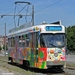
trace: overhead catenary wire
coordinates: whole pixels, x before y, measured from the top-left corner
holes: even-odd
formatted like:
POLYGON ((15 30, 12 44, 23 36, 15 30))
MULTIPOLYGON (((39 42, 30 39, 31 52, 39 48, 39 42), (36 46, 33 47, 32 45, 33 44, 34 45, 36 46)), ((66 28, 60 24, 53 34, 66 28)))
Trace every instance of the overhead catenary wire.
MULTIPOLYGON (((39 10, 33 13, 35 14, 42 11, 43 10, 44 10, 50 7, 59 3, 63 1, 64 0, 60 0, 46 7, 39 10)), ((14 9, 15 11, 15 8, 11 10, 7 13, 6 14, 8 17, 9 13, 11 13, 14 9)), ((20 10, 17 14, 19 14, 24 8, 20 10)), ((15 13, 14 15, 10 15, 10 16, 14 16, 15 15, 16 17, 15 13)), ((29 16, 27 14, 26 12, 26 16, 29 16)), ((22 7, 21 4, 20 6, 22 7)), ((28 10, 28 9, 27 8, 27 10, 28 10)), ((25 16, 25 18, 26 18, 26 17, 25 16)))
MULTIPOLYGON (((26 12, 25 20, 28 15, 27 13, 29 13, 31 16, 31 12, 28 11, 29 5, 28 3, 27 9, 23 9, 27 11, 26 12)), ((23 8, 24 7, 20 4, 18 4, 19 6, 23 8)), ((27 22, 27 21, 26 20, 26 22, 27 22)))
POLYGON ((60 0, 46 7, 39 10, 33 13, 35 14, 39 12, 41 12, 41 11, 46 9, 59 3, 63 1, 64 0, 60 0))
MULTIPOLYGON (((10 13, 15 10, 13 9, 15 8, 12 9, 5 14, 5 15, 10 13)), ((12 5, 14 4, 13 2, 12 5)), ((8 9, 9 9, 9 8, 8 7, 8 9)))
POLYGON ((26 14, 25 18, 26 24, 27 22, 27 14, 29 5, 28 5, 26 14))
MULTIPOLYGON (((18 4, 19 6, 23 8, 24 7, 20 5, 22 4, 18 4)), ((32 13, 30 12, 28 11, 28 13, 32 13)), ((29 5, 28 4, 28 6, 29 6, 29 5)), ((26 10, 26 9, 25 8, 25 10, 26 10)))
POLYGON ((0 29, 4 29, 2 26, 0 29))
MULTIPOLYGON (((17 14, 15 14, 16 12, 16 7, 17 3, 15 3, 15 7, 14 16, 14 20, 15 26, 16 28, 15 16, 16 15, 17 15, 24 9, 26 9, 24 8, 28 5, 26 5, 23 7, 22 8, 17 14)), ((22 18, 22 15, 20 15, 18 19, 18 25, 19 27, 20 18, 22 18)), ((27 17, 27 14, 26 15, 27 17)))
MULTIPOLYGON (((27 9, 26 15, 20 15, 22 14, 18 15, 27 5, 26 5, 15 15, 16 7, 15 5, 15 8, 11 10, 7 13, 2 15, 0 15, 2 19, 3 17, 3 16, 30 16, 32 14, 28 15, 27 14, 28 10, 28 6, 27 9), (15 10, 14 13, 15 14, 9 14, 14 10, 15 10)), ((15 24, 15 19, 14 22, 15 24)), ((16 28, 16 23, 15 26, 16 28)), ((26 10, 26 9, 25 8, 25 10, 26 10)), ((27 21, 26 20, 26 22, 27 22, 27 21)))
MULTIPOLYGON (((64 0, 60 0, 46 7, 34 12, 34 14, 35 14, 42 11, 43 10, 44 10, 50 7, 59 3, 63 1, 64 0)), ((5 15, 9 15, 9 13, 11 13, 14 9, 16 12, 16 6, 15 4, 15 8, 9 11, 8 13, 4 14, 5 15)), ((18 14, 26 7, 23 7, 19 4, 23 9, 20 10, 17 14, 18 14)), ((15 15, 15 14, 14 13, 14 15, 15 15)))

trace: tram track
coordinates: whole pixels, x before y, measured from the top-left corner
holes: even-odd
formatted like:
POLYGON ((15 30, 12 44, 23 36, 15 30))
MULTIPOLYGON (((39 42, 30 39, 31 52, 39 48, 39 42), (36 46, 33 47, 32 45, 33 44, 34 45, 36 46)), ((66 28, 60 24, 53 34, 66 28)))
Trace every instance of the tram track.
MULTIPOLYGON (((73 72, 72 71, 75 71, 75 67, 68 67, 68 66, 64 70, 63 72, 61 69, 52 69, 52 70, 48 71, 45 72, 46 75, 75 75, 75 73, 74 74, 72 74, 73 72), (71 72, 70 71, 71 71, 71 72), (69 73, 68 73, 69 72, 69 73)), ((8 63, 8 60, 0 59, 0 61, 7 62, 8 63)), ((35 71, 35 69, 31 70, 30 68, 29 71, 37 72, 38 73, 38 71, 37 70, 35 71)), ((43 73, 43 71, 41 73, 43 73)), ((10 63, 10 60, 9 63, 10 63)), ((18 66, 19 67, 19 66, 18 66)))
MULTIPOLYGON (((67 65, 66 69, 68 69, 75 70, 75 67, 68 67, 67 65)), ((9 62, 10 62, 10 61, 2 59, 0 59, 0 61, 9 62)))

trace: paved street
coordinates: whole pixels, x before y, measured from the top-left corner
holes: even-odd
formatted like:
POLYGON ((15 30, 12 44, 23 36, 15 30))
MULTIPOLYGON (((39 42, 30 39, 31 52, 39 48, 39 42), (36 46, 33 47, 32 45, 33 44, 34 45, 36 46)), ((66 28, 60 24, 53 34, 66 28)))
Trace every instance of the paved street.
POLYGON ((4 56, 4 54, 0 53, 0 56, 4 56))
POLYGON ((1 68, 0 69, 0 75, 14 75, 14 73, 8 72, 8 71, 1 68))
POLYGON ((70 63, 75 64, 75 55, 66 55, 66 62, 72 64, 70 63))
POLYGON ((3 71, 0 67, 0 75, 2 75, 3 71))
MULTIPOLYGON (((49 74, 45 73, 41 73, 35 72, 34 73, 34 75, 75 75, 75 70, 68 69, 64 69, 65 71, 64 72, 66 73, 60 73, 56 74, 56 73, 51 74, 53 73, 47 73, 49 74)), ((75 58, 75 55, 67 55, 66 58, 67 63, 71 64, 75 64, 75 60, 74 62, 75 58)), ((14 72, 9 72, 9 70, 3 69, 2 69, 0 65, 0 75, 15 75, 14 72)), ((12 67, 16 67, 20 69, 21 70, 23 69, 18 66, 12 65, 11 64, 9 68, 12 67)), ((23 70, 27 73, 29 74, 27 75, 32 75, 33 73, 33 72, 30 71, 32 70, 29 70, 30 74, 27 72, 29 71, 23 70)), ((5 65, 3 62, 4 66, 8 67, 10 65, 6 63, 5 62, 5 65)), ((2 56, 1 53, 0 55, 2 56)), ((2 66, 2 63, 1 64, 2 66)), ((18 75, 18 74, 17 73, 17 75, 18 75)))

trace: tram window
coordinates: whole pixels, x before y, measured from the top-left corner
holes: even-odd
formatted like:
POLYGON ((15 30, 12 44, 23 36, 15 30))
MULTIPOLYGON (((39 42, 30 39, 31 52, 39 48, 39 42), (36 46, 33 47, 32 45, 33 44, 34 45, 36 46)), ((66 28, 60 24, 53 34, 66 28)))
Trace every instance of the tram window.
POLYGON ((21 35, 20 37, 19 35, 19 47, 26 47, 26 40, 25 35, 21 35))
POLYGON ((24 48, 26 43, 25 36, 26 35, 22 35, 22 45, 24 48))
POLYGON ((34 46, 35 48, 38 47, 38 39, 37 36, 38 38, 38 33, 34 33, 34 46))
POLYGON ((22 36, 19 36, 19 47, 22 47, 22 36))
POLYGON ((23 45, 24 47, 28 47, 27 44, 27 39, 28 37, 26 33, 25 35, 23 35, 24 44, 23 45))
POLYGON ((11 47, 15 47, 15 41, 14 37, 10 37, 12 38, 8 38, 8 46, 11 47))
POLYGON ((29 47, 29 43, 30 39, 29 36, 31 35, 27 34, 26 37, 26 47, 29 47))
POLYGON ((8 38, 8 46, 11 47, 11 38, 8 38))
POLYGON ((15 47, 15 38, 13 36, 11 39, 11 47, 15 47))

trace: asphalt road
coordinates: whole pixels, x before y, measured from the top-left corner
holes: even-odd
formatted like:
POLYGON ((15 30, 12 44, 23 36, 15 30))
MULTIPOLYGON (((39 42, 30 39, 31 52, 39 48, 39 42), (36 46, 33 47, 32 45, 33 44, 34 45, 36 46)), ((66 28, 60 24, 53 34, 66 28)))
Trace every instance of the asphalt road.
POLYGON ((66 55, 66 62, 71 64, 75 64, 75 55, 66 55))
MULTIPOLYGON (((54 73, 42 73, 38 72, 40 73, 34 71, 34 75, 75 75, 75 70, 65 69, 64 72, 66 73, 57 73, 57 74, 53 72, 54 73)), ((75 65, 75 55, 66 55, 66 59, 67 63, 70 63, 71 61, 71 65, 73 62, 75 65)), ((11 72, 3 70, 0 66, 0 75, 16 75, 13 73, 9 73, 11 72)), ((33 75, 33 71, 32 73, 28 74, 29 75, 33 75)), ((9 64, 8 63, 8 65, 9 65, 9 64)))
POLYGON ((8 72, 8 71, 1 68, 0 69, 0 75, 14 75, 14 73, 8 72))

